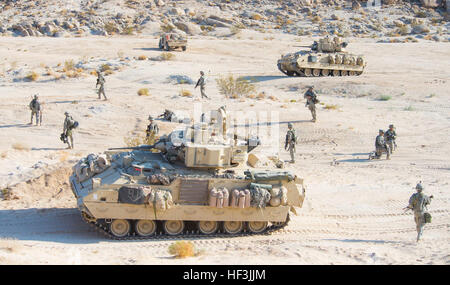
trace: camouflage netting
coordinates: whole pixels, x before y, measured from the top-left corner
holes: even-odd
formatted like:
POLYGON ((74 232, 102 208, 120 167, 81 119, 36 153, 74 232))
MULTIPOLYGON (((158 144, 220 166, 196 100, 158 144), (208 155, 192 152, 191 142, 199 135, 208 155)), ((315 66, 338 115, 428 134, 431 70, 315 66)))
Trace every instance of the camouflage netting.
POLYGON ((154 174, 147 177, 147 181, 149 184, 156 185, 169 185, 174 179, 175 181, 175 177, 169 175, 159 174, 154 174))
POLYGON ((271 191, 272 187, 272 185, 259 184, 252 183, 250 189, 251 201, 251 205, 252 207, 261 208, 265 208, 267 204, 271 199, 271 195, 269 191, 271 191))

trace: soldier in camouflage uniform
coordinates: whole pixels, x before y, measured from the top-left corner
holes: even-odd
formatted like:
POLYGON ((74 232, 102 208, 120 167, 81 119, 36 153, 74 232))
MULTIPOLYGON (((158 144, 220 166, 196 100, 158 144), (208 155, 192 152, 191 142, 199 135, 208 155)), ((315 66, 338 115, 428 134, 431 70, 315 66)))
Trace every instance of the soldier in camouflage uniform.
POLYGON ((201 95, 202 99, 204 97, 210 99, 206 96, 205 91, 205 86, 206 84, 204 76, 204 72, 202 71, 200 71, 200 73, 201 77, 198 80, 194 89, 200 86, 201 95))
POLYGON ((146 135, 147 140, 152 140, 159 132, 159 126, 155 123, 154 123, 152 115, 151 117, 150 115, 148 119, 150 122, 151 123, 147 126, 146 135))
POLYGON ((73 134, 72 132, 75 127, 75 122, 68 112, 65 112, 65 117, 63 133, 67 139, 68 149, 73 149, 74 145, 73 140, 73 134))
POLYGON ((100 88, 98 90, 98 99, 101 99, 101 94, 103 94, 104 98, 104 100, 107 100, 107 98, 105 94, 104 86, 105 80, 102 74, 101 75, 101 71, 98 71, 98 79, 97 77, 96 89, 100 84, 100 88))
POLYGON ((408 209, 413 210, 414 214, 414 219, 416 224, 417 236, 417 242, 419 241, 422 235, 424 226, 426 222, 425 221, 425 215, 426 206, 429 205, 433 196, 428 196, 422 193, 423 188, 420 182, 416 186, 417 193, 415 193, 411 196, 409 200, 409 205, 405 208, 408 209))
POLYGON ((29 124, 32 125, 33 123, 33 119, 34 115, 36 117, 35 122, 36 120, 36 125, 39 125, 41 116, 41 105, 39 101, 38 95, 36 94, 33 99, 29 104, 29 108, 31 109, 31 120, 29 124))
POLYGON ((392 123, 390 126, 389 124, 389 128, 385 133, 385 138, 386 142, 389 147, 389 148, 391 155, 394 149, 394 145, 396 148, 396 141, 395 143, 396 137, 397 135, 395 131, 394 126, 392 123))
POLYGON ((311 88, 310 86, 306 92, 305 91, 304 97, 307 101, 305 105, 307 107, 308 107, 311 112, 312 116, 312 122, 316 122, 316 109, 315 104, 318 103, 317 96, 318 95, 314 92, 314 88, 312 85, 311 88))
POLYGON ((381 158, 383 152, 386 152, 387 157, 386 158, 386 159, 390 159, 390 154, 389 147, 386 143, 384 137, 384 131, 380 129, 379 131, 379 135, 376 138, 375 143, 376 153, 376 157, 377 159, 381 158))
POLYGON ((295 160, 294 156, 295 152, 296 151, 295 146, 297 143, 297 138, 294 128, 293 130, 293 125, 290 123, 288 123, 288 128, 289 130, 287 131, 285 143, 285 150, 289 150, 291 158, 291 162, 295 164, 295 160))

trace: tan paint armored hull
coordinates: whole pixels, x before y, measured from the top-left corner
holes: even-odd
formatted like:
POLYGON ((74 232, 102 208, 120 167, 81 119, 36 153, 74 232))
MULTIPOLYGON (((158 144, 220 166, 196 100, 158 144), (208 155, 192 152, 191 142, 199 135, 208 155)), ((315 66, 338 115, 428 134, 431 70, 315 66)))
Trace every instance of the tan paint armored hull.
POLYGON ((306 53, 300 54, 290 54, 282 57, 278 62, 277 66, 280 71, 289 76, 303 76, 308 77, 315 76, 313 77, 326 76, 353 76, 362 74, 366 64, 363 57, 346 53, 306 53))

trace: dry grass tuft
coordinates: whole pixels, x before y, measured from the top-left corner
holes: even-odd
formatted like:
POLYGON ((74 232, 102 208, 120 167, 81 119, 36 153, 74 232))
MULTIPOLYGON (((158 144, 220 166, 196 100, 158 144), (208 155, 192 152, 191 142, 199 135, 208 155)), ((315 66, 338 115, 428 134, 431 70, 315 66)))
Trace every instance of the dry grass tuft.
POLYGON ((140 96, 147 96, 151 95, 149 93, 149 89, 147 88, 142 88, 138 90, 137 94, 140 96))
POLYGON ((20 143, 14 143, 12 146, 13 149, 21 151, 29 151, 30 149, 27 145, 20 143))
POLYGON ((39 78, 39 74, 34 71, 33 71, 29 73, 26 77, 27 80, 31 81, 35 81, 39 78))
POLYGON ((147 56, 143 55, 140 55, 138 58, 138 60, 147 60, 147 56))
POLYGON ((7 156, 7 151, 5 151, 1 153, 0 156, 2 159, 6 158, 7 156))
POLYGON ((167 61, 172 60, 176 57, 175 56, 173 53, 167 52, 163 52, 161 55, 161 60, 167 61))
POLYGON ((335 110, 339 109, 339 106, 335 104, 326 104, 324 107, 324 109, 331 110, 335 110))
POLYGON ((169 254, 173 255, 177 258, 182 258, 191 257, 195 256, 195 250, 194 245, 192 242, 186 241, 177 241, 169 246, 168 250, 169 254))
POLYGON ((75 64, 73 60, 67 60, 64 62, 64 66, 63 71, 65 72, 75 70, 75 64))
POLYGON ((69 153, 65 151, 63 151, 59 152, 60 156, 59 157, 59 161, 62 162, 66 161, 68 159, 69 155, 69 153))
POLYGON ((7 201, 12 200, 16 200, 20 198, 15 195, 14 195, 11 188, 7 187, 6 188, 0 189, 0 198, 3 200, 7 201))
POLYGON ((219 92, 226 96, 228 98, 235 98, 233 99, 239 98, 242 96, 246 96, 256 91, 255 86, 248 81, 241 78, 236 78, 231 74, 227 76, 222 76, 218 79, 216 79, 219 88, 219 92))
POLYGON ((191 92, 190 91, 185 89, 181 89, 180 94, 181 96, 186 97, 191 97, 193 96, 191 92))

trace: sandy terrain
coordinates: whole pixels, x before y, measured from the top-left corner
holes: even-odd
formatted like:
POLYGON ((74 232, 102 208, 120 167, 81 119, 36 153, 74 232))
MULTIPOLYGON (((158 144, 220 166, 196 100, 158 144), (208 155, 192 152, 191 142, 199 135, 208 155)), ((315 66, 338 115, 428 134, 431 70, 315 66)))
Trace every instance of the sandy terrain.
MULTIPOLYGON (((311 39, 272 34, 273 40, 267 40, 268 35, 249 31, 239 39, 221 40, 204 37, 192 39, 186 52, 173 52, 177 57, 172 61, 133 60, 140 55, 158 57, 157 39, 140 37, 82 38, 2 38, 0 54, 3 76, 0 80, 1 103, 0 128, 0 187, 11 186, 18 199, 0 202, 0 264, 375 264, 450 264, 449 208, 450 146, 450 101, 447 94, 450 89, 450 44, 428 42, 393 44, 379 43, 369 40, 353 40, 347 50, 366 55, 368 65, 363 75, 356 77, 334 78, 288 78, 277 70, 276 61, 281 54, 298 50, 298 45, 310 44, 311 39), (71 165, 84 155, 115 146, 124 146, 123 138, 128 132, 144 130, 147 116, 161 114, 165 108, 193 112, 193 103, 201 103, 204 111, 226 105, 230 111, 279 111, 279 153, 286 161, 290 155, 281 148, 288 121, 293 122, 299 136, 295 164, 287 164, 287 168, 305 179, 307 187, 305 203, 284 231, 272 235, 222 239, 194 239, 193 244, 204 253, 196 257, 185 259, 173 259, 166 250, 173 241, 143 241, 121 242, 106 240, 82 222, 66 180, 71 165), (107 101, 96 100, 94 76, 57 80, 43 76, 36 82, 13 81, 8 72, 12 65, 17 69, 42 71, 42 65, 54 66, 70 59, 88 58, 94 68, 105 62, 118 62, 119 51, 128 59, 122 70, 106 77, 107 101), (426 226, 423 240, 417 244, 413 214, 402 212, 418 180, 423 180, 426 193, 435 197, 429 209, 434 221, 426 226), (253 77, 259 92, 265 91, 266 99, 225 100, 218 92, 214 79, 229 74, 253 77), (373 150, 378 129, 386 129, 390 123, 396 124, 398 149, 390 160, 367 161, 368 153, 373 150), (199 96, 193 85, 178 85, 168 82, 169 75, 187 75, 195 81, 200 70, 204 70, 208 78, 207 94, 213 99, 204 101, 178 96, 183 87, 199 96), (320 100, 326 105, 338 105, 336 110, 318 107, 318 123, 310 123, 310 112, 304 107, 303 92, 312 83, 318 91, 320 100), (64 111, 69 111, 81 125, 75 132, 75 149, 68 151, 59 139, 63 127, 64 111), (31 95, 39 93, 44 106, 44 124, 40 127, 28 126, 30 113, 27 106, 31 95), (139 88, 148 88, 151 96, 137 96, 139 88), (13 149, 15 143, 23 144, 25 150, 13 149), (377 99, 383 95, 392 97, 387 102, 377 99), (279 100, 267 99, 271 94, 279 100), (338 165, 331 165, 334 158, 338 165)), ((173 123, 159 122, 163 132, 173 128, 173 123)))

